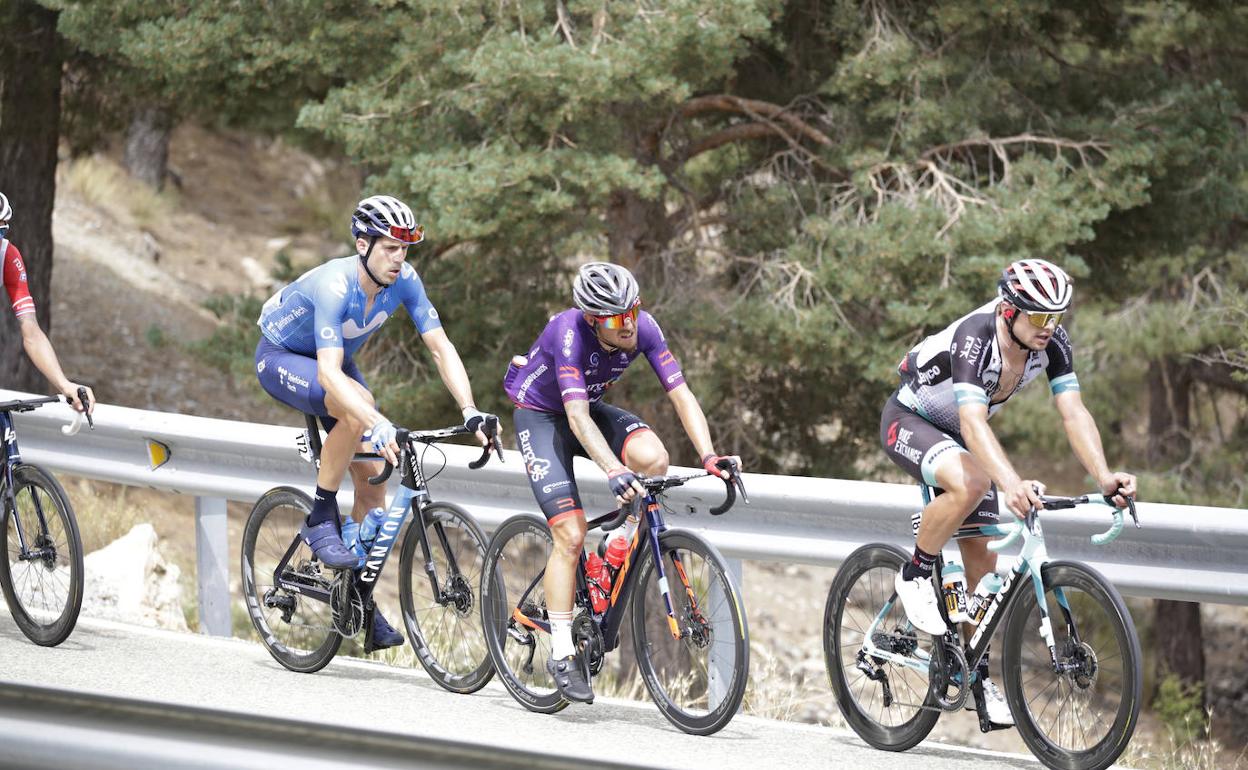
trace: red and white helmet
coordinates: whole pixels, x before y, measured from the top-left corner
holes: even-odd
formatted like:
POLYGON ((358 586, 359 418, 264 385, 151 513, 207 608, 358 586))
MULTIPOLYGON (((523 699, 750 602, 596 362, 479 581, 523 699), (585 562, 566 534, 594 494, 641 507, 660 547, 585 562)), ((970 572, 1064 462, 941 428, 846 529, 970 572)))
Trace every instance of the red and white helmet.
POLYGON ((0 222, 6 222, 11 219, 13 211, 7 198, 4 194, 0 193, 0 222))
POLYGON ((1062 313, 1069 308, 1073 294, 1073 282, 1065 271, 1050 262, 1038 258, 1012 262, 1003 272, 998 288, 999 294, 1003 299, 1021 310, 1033 312, 1062 313))

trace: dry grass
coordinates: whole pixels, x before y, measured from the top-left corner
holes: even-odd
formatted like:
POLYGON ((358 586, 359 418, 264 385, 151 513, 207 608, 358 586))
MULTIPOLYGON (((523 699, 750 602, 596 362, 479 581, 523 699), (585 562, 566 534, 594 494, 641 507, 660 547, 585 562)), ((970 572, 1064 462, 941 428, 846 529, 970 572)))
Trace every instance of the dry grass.
POLYGON ((85 555, 98 550, 129 532, 140 521, 139 512, 132 502, 128 501, 127 487, 97 484, 85 479, 78 479, 66 484, 66 491, 78 522, 85 555))
POLYGON ((58 184, 63 185, 89 204, 104 210, 122 223, 149 230, 161 219, 167 217, 177 210, 176 196, 169 192, 157 192, 145 184, 134 179, 116 162, 100 153, 62 163, 58 170, 58 184))
MULTIPOLYGON (((1161 729, 1145 735, 1137 731, 1126 751, 1118 761, 1119 765, 1146 770, 1248 770, 1248 748, 1240 749, 1237 753, 1227 748, 1217 739, 1188 741, 1177 737, 1172 730, 1161 729)), ((1209 712, 1210 731, 1213 732, 1214 714, 1209 712)), ((1194 725, 1192 733, 1197 729, 1194 725)))

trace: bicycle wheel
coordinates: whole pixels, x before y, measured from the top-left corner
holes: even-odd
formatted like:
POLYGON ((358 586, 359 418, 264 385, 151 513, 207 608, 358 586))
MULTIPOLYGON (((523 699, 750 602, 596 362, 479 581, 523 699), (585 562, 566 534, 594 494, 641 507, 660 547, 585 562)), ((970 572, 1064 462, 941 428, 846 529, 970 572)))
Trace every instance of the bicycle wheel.
POLYGON ((724 559, 714 547, 692 532, 666 531, 659 536, 662 563, 680 637, 675 639, 660 589, 654 554, 648 548, 640 560, 637 587, 632 606, 632 632, 642 680, 665 717, 684 732, 706 736, 723 728, 739 710, 748 678, 749 650, 748 631, 740 593, 724 559))
POLYGON ((484 686, 493 675, 493 667, 485 641, 477 599, 487 543, 486 537, 469 513, 458 506, 446 503, 432 503, 416 516, 407 531, 401 551, 400 597, 406 629, 421 665, 440 686, 452 692, 472 693, 484 686), (424 566, 432 563, 441 596, 435 594, 424 566), (417 527, 423 517, 429 550, 423 548, 417 527))
MULTIPOLYGON (((291 487, 279 487, 266 492, 252 509, 243 534, 241 568, 244 597, 251 620, 262 643, 280 664, 293 671, 304 673, 319 671, 333 658, 342 642, 342 637, 335 629, 329 604, 276 586, 274 574, 311 509, 311 499, 304 493, 291 487)), ((311 549, 300 541, 298 547, 287 563, 286 574, 329 588, 332 573, 323 575, 320 563, 313 561, 311 549)))
POLYGON ((861 654, 867 632, 883 609, 884 613, 873 636, 877 647, 922 660, 923 644, 930 644, 932 637, 917 631, 908 621, 894 590, 894 577, 908 557, 900 548, 884 544, 869 544, 854 551, 839 568, 828 594, 823 627, 825 662, 840 711, 856 734, 878 750, 905 751, 923 741, 939 719, 940 711, 928 709, 930 678, 928 672, 861 654))
POLYGON ((74 629, 81 608, 84 586, 83 550, 75 516, 65 493, 53 476, 37 466, 22 463, 14 471, 15 510, 6 513, 0 527, 0 584, 17 626, 26 637, 40 646, 55 646, 64 641, 74 629), (17 528, 19 520, 27 547, 24 555, 17 528))
MULTIPOLYGON (((544 664, 550 656, 550 634, 516 622, 513 615, 525 593, 544 570, 553 546, 551 534, 545 520, 523 513, 505 521, 494 534, 486 551, 480 589, 482 621, 490 657, 502 683, 517 701, 530 710, 542 713, 554 713, 569 705, 557 689, 544 664)), ((545 616, 545 591, 539 579, 524 599, 524 614, 545 616)))
POLYGON ((1138 721, 1142 685, 1140 648, 1133 621, 1119 594, 1103 576, 1084 564, 1058 561, 1042 567, 1046 603, 1061 674, 1054 671, 1048 647, 1038 632, 1042 624, 1034 590, 1023 591, 1005 621, 1003 655, 1006 697, 1021 737, 1041 762, 1052 768, 1100 770, 1109 766, 1124 751, 1138 721))

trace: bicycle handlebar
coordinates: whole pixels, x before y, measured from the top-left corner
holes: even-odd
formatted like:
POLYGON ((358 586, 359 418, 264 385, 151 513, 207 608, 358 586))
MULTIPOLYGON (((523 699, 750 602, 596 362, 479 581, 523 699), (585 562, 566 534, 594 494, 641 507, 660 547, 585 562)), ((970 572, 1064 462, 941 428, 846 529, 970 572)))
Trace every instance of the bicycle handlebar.
MULTIPOLYGON (((1115 540, 1121 533, 1125 524, 1124 510, 1128 510, 1131 515, 1137 529, 1141 527, 1133 498, 1127 497, 1127 509, 1119 508, 1112 502, 1112 495, 1104 495, 1098 492, 1075 497, 1041 496, 1045 510, 1072 509, 1080 505, 1102 503, 1113 508, 1111 527, 1104 532, 1092 535, 1090 539, 1093 545, 1105 545, 1115 540)), ((990 550, 997 552, 1013 544, 1021 535, 1028 524, 1021 521, 1015 520, 1006 536, 986 544, 990 550)), ((1039 511, 1033 508, 1029 515, 1029 519, 1039 511)))
MULTIPOLYGON (((410 444, 414 442, 433 443, 448 438, 461 435, 467 435, 474 432, 461 425, 429 431, 412 431, 400 428, 396 430, 396 443, 401 446, 400 454, 410 450, 410 444)), ((483 422, 481 429, 489 438, 489 442, 483 449, 482 455, 476 460, 470 462, 469 467, 475 470, 484 466, 489 460, 491 450, 495 451, 500 462, 504 461, 498 436, 498 421, 495 416, 483 422)), ((377 475, 368 479, 368 484, 377 485, 385 483, 391 475, 395 466, 387 461, 382 471, 377 475)))
MULTIPOLYGON (((704 472, 688 475, 648 476, 637 476, 638 480, 645 488, 651 494, 682 485, 689 481, 709 476, 723 481, 728 489, 723 503, 708 510, 713 515, 722 515, 734 505, 739 492, 741 499, 748 504, 749 500, 739 473, 734 470, 730 479, 725 480, 715 474, 704 472)), ((590 528, 599 528, 605 532, 616 529, 623 524, 632 505, 627 503, 612 514, 608 514, 588 523, 590 528)))
MULTIPOLYGON (((76 412, 72 421, 67 425, 61 427, 62 435, 71 436, 75 435, 80 431, 84 418, 92 431, 93 429, 93 419, 88 411, 90 408, 91 404, 85 387, 79 387, 77 391, 77 395, 82 407, 82 412, 76 412)), ((58 398, 69 404, 72 402, 62 396, 58 398)))

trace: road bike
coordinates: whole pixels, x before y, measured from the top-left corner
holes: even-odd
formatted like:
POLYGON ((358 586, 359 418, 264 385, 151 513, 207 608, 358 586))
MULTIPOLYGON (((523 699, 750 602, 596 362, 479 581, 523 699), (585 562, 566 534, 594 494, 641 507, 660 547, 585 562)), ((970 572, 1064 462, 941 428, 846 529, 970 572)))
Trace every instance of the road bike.
MULTIPOLYGON (((943 601, 938 603, 949 629, 940 637, 920 632, 909 622, 893 587, 894 576, 910 556, 896 546, 878 543, 857 548, 842 564, 828 594, 824 623, 824 649, 828 672, 841 712, 857 734, 875 748, 893 751, 908 750, 926 737, 944 711, 960 711, 972 695, 981 731, 998 728, 988 720, 981 681, 974 674, 997 627, 1004 626, 1001 654, 1006 699, 1020 734, 1028 747, 1047 767, 1086 770, 1106 769, 1124 751, 1137 724, 1141 698, 1141 652, 1133 621, 1119 593, 1099 572, 1080 562, 1051 560, 1045 546, 1039 510, 1032 510, 1024 520, 961 529, 955 537, 1004 536, 987 547, 997 552, 1022 538, 1021 550, 997 593, 990 595, 970 638, 964 645, 943 601)), ((1090 538, 1093 544, 1106 545, 1118 537, 1124 526, 1123 511, 1098 492, 1076 497, 1043 497, 1044 511, 1104 503, 1113 509, 1111 528, 1090 538)), ((943 558, 939 556, 932 575, 938 597, 943 558)), ((1138 528, 1134 501, 1128 498, 1128 509, 1138 528)), ((924 486, 924 500, 929 502, 931 492, 924 486)))
MULTIPOLYGON (((400 556, 399 596, 405 628, 420 663, 438 685, 453 692, 470 693, 482 688, 494 673, 481 633, 476 595, 487 538, 470 514, 456 504, 431 501, 427 483, 438 473, 425 473, 425 454, 439 441, 473 433, 462 425, 430 431, 396 430, 402 480, 360 568, 333 571, 320 563, 299 533, 313 503, 306 493, 291 487, 277 487, 264 494, 249 514, 242 541, 242 577, 248 614, 264 646, 283 667, 302 673, 318 672, 335 656, 343 640, 364 633, 363 646, 365 653, 376 650, 373 639, 374 594, 387 559, 398 540, 409 511, 416 513, 403 538, 400 556)), ((315 417, 307 416, 307 432, 300 437, 300 452, 319 467, 321 440, 315 417)), ((502 459, 497 419, 491 417, 481 428, 491 440, 479 458, 468 465, 475 470, 486 464, 492 450, 502 459)), ((388 464, 370 483, 383 484, 396 466, 388 464)), ((381 460, 378 454, 359 453, 354 460, 381 460)))
MULTIPOLYGON (((638 477, 646 493, 639 506, 646 512, 612 581, 605 609, 596 613, 585 574, 586 554, 582 552, 577 573, 572 634, 587 681, 601 672, 606 654, 617 648, 631 599, 632 642, 643 683, 665 717, 684 732, 705 735, 721 730, 739 709, 745 691, 749 659, 748 629, 739 590, 725 560, 714 546, 693 532, 667 528, 658 494, 709 474, 701 473, 687 476, 638 477)), ((553 542, 545 519, 523 513, 504 522, 490 540, 481 581, 482 617, 489 654, 504 686, 522 705, 535 712, 555 713, 568 705, 544 666, 550 654, 550 627, 542 581, 553 542)), ((588 521, 588 530, 612 531, 624 522, 631 505, 588 521)), ((709 511, 714 515, 724 514, 735 502, 738 490, 748 503, 739 473, 728 479, 725 502, 709 511)))
MULTIPOLYGON (((0 403, 0 434, 3 438, 3 470, 0 474, 0 497, 4 502, 0 514, 0 585, 15 622, 24 635, 37 645, 56 646, 66 639, 75 627, 82 604, 84 580, 83 548, 75 515, 65 492, 51 473, 38 466, 21 461, 12 413, 28 412, 45 404, 65 400, 59 396, 0 403)), ((84 410, 61 430, 66 435, 76 435, 84 417, 93 429, 93 420, 85 411, 91 407, 84 387, 77 393, 84 410)))

